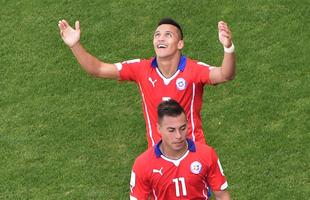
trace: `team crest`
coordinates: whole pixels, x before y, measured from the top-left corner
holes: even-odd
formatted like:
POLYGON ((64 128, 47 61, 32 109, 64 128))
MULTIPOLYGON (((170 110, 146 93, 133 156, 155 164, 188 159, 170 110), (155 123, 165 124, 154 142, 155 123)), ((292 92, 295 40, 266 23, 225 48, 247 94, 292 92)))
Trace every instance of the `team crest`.
POLYGON ((196 161, 192 162, 194 163, 191 163, 190 169, 192 173, 197 174, 199 174, 201 172, 202 166, 200 162, 196 161))
POLYGON ((186 87, 186 81, 182 78, 178 78, 176 81, 176 86, 178 90, 184 90, 186 87))

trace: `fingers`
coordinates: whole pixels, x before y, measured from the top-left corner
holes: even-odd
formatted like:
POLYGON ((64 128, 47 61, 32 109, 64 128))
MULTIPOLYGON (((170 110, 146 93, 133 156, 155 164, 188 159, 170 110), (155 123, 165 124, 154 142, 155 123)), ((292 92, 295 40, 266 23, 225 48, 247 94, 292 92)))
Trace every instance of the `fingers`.
POLYGON ((232 35, 230 30, 228 26, 224 21, 220 21, 219 23, 218 21, 218 27, 219 39, 221 43, 222 43, 224 47, 228 47, 227 48, 231 46, 232 42, 232 35))
POLYGON ((70 26, 68 22, 67 21, 63 19, 62 21, 61 21, 64 27, 66 28, 70 26))
POLYGON ((59 30, 64 30, 69 27, 70 27, 69 23, 65 20, 63 20, 65 19, 61 20, 58 22, 58 27, 61 29, 59 30))
POLYGON ((63 36, 63 32, 64 32, 66 28, 66 23, 65 25, 64 20, 62 20, 58 22, 58 26, 60 30, 60 34, 62 38, 63 36))
POLYGON ((228 26, 225 22, 221 21, 218 23, 218 27, 219 31, 224 31, 230 33, 231 32, 228 26))
POLYGON ((58 24, 58 26, 60 30, 64 29, 63 25, 61 21, 59 21, 58 24))
POLYGON ((219 34, 227 38, 231 39, 231 35, 232 35, 230 30, 227 24, 228 23, 223 22, 225 21, 221 21, 219 22, 218 23, 218 28, 219 34))
POLYGON ((231 34, 225 31, 221 31, 220 34, 221 36, 226 38, 231 39, 231 34))
POLYGON ((75 28, 76 30, 80 30, 80 25, 79 21, 76 21, 75 24, 75 28))
POLYGON ((227 23, 226 23, 223 21, 219 21, 218 24, 218 28, 224 27, 228 27, 227 23))

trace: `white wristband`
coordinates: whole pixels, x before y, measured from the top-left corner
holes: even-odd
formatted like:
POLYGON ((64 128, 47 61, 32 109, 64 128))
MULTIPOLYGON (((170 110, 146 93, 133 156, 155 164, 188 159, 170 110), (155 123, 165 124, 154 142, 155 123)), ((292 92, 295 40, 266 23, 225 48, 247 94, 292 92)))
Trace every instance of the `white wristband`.
POLYGON ((228 48, 227 49, 224 45, 224 52, 227 53, 233 53, 235 49, 233 42, 232 45, 228 48))

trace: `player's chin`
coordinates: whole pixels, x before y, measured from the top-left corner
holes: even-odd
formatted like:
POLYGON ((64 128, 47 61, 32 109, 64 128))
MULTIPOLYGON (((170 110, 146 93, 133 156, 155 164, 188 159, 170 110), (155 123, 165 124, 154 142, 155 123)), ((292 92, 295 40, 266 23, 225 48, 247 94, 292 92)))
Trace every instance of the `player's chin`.
POLYGON ((163 58, 169 56, 169 52, 165 49, 156 49, 156 51, 155 52, 157 57, 162 57, 163 58))
POLYGON ((173 145, 176 150, 182 149, 186 144, 185 145, 185 141, 182 141, 178 142, 174 142, 173 145))

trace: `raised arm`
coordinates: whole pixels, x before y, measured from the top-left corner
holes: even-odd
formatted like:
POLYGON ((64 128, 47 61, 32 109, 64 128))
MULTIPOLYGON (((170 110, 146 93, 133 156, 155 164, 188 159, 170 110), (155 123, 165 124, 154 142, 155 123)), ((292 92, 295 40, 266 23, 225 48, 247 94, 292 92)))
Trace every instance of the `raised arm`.
POLYGON ((218 24, 218 29, 219 39, 222 44, 224 48, 224 56, 221 67, 212 68, 210 75, 211 83, 214 84, 219 84, 233 79, 235 75, 235 68, 236 68, 234 48, 232 40, 232 35, 230 30, 228 26, 225 22, 221 21, 218 24))
POLYGON ((119 73, 116 66, 113 64, 105 63, 101 61, 86 51, 84 47, 80 44, 80 36, 81 34, 79 21, 75 21, 75 28, 71 27, 66 20, 63 20, 59 21, 58 26, 60 30, 60 34, 65 44, 69 47, 76 58, 77 60, 85 71, 94 76, 104 78, 112 78, 116 79, 119 77, 119 73))

